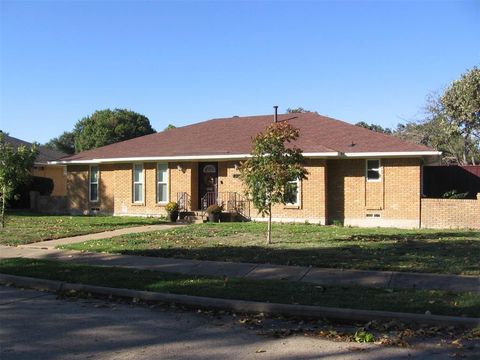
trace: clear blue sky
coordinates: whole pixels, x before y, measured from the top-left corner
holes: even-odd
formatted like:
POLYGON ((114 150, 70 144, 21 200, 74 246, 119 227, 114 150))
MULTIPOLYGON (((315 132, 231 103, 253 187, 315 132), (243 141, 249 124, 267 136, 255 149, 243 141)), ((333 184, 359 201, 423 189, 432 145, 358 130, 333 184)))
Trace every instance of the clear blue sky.
POLYGON ((0 129, 25 140, 44 142, 66 130, 71 130, 76 121, 98 109, 111 108, 128 108, 146 115, 157 130, 162 130, 169 122, 178 126, 217 117, 271 113, 273 104, 278 104, 282 113, 288 107, 299 106, 354 123, 363 120, 391 127, 402 121, 420 118, 426 95, 432 91, 440 91, 467 69, 480 63, 480 1, 422 2, 171 2, 94 2, 7 2, 1 0, 0 129))

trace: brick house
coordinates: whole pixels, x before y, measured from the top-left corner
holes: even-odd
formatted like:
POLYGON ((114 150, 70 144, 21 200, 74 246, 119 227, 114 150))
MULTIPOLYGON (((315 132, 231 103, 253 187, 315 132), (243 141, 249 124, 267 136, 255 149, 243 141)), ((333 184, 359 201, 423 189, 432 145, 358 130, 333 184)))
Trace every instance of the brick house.
MULTIPOLYGON (((226 210, 238 207, 254 220, 262 220, 253 208, 247 214, 245 208, 250 206, 244 199, 238 168, 240 162, 248 157, 252 146, 251 138, 273 121, 273 116, 269 115, 215 119, 121 142, 73 155, 54 163, 67 165, 67 195, 71 214, 96 212, 120 215, 163 215, 165 204, 177 200, 185 210, 193 211, 201 209, 213 202, 222 202, 226 210)), ((336 221, 355 226, 386 226, 419 228, 421 219, 421 187, 422 165, 438 161, 440 153, 424 146, 406 142, 398 138, 375 132, 314 113, 278 115, 278 121, 287 121, 301 131, 296 145, 302 149, 307 160, 308 179, 290 184, 290 204, 274 207, 273 218, 277 221, 294 221, 326 224, 336 221)))
MULTIPOLYGON (((66 172, 65 165, 51 163, 51 162, 64 157, 68 154, 47 148, 43 146, 38 146, 38 154, 35 160, 34 166, 31 170, 31 175, 36 176, 43 177, 52 179, 54 186, 52 193, 53 196, 65 196, 67 192, 66 187, 66 172)), ((24 146, 29 148, 33 146, 33 144, 17 138, 8 135, 3 133, 6 142, 12 145, 15 149, 20 146, 24 146)))

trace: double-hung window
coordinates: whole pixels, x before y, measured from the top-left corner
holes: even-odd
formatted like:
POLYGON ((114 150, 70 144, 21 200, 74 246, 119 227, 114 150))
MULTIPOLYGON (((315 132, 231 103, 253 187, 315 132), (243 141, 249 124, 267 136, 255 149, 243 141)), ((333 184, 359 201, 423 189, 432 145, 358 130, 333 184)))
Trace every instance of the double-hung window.
POLYGON ((166 163, 158 163, 157 166, 157 203, 167 203, 169 199, 168 198, 168 164, 166 163))
POLYGON ((285 186, 284 199, 286 205, 296 206, 300 206, 300 180, 296 180, 288 182, 285 186))
POLYGON ((133 202, 136 203, 143 203, 144 201, 144 170, 143 165, 142 163, 138 163, 133 165, 133 202))
POLYGON ((90 202, 97 202, 99 199, 99 169, 98 165, 92 165, 91 167, 90 165, 89 180, 89 198, 90 202))
POLYGON ((373 182, 382 180, 381 179, 381 163, 379 159, 373 159, 371 160, 367 160, 366 163, 366 177, 367 181, 371 181, 373 182))

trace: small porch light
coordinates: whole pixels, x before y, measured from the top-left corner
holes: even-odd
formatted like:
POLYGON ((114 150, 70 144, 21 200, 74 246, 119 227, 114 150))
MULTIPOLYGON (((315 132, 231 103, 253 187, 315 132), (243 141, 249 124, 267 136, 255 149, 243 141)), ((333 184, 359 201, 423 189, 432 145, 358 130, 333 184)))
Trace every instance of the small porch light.
POLYGON ((237 172, 240 166, 238 163, 236 163, 234 164, 234 168, 237 172))
POLYGON ((184 168, 183 168, 182 164, 178 164, 177 166, 177 170, 183 172, 184 168))

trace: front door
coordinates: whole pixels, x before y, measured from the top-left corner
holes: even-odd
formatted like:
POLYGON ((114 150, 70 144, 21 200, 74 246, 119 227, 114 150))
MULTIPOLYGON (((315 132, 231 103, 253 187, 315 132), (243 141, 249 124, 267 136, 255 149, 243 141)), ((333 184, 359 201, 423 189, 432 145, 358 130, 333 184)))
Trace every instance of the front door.
POLYGON ((216 203, 218 188, 218 163, 199 163, 199 177, 198 181, 199 187, 199 209, 205 209, 209 206, 216 203))

